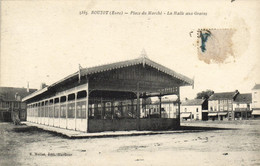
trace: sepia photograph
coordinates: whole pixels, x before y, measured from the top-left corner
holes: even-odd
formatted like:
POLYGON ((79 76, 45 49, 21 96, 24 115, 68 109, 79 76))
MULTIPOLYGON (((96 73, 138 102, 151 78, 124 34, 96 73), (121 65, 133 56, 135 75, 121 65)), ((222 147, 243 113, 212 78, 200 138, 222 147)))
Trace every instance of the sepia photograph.
POLYGON ((107 165, 192 166, 202 165, 209 166, 237 166, 260 165, 260 30, 260 4, 258 0, 186 0, 182 1, 172 0, 132 0, 79 0, 75 1, 69 0, 0 0, 0 7, 0 166, 33 165, 66 165, 107 166, 107 165))

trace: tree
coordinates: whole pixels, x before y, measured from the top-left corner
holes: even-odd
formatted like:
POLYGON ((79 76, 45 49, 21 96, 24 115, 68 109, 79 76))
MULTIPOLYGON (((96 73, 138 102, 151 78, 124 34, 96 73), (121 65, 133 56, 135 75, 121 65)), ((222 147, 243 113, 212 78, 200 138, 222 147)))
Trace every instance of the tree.
POLYGON ((208 90, 204 91, 197 93, 197 95, 196 99, 208 99, 213 93, 214 95, 214 91, 212 90, 208 90))

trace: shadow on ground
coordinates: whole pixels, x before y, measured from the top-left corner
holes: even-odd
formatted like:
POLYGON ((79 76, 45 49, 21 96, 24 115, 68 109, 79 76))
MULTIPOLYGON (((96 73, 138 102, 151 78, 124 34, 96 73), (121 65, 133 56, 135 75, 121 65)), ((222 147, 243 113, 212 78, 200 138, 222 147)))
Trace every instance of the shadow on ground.
MULTIPOLYGON (((153 130, 154 132, 149 133, 145 133, 139 134, 141 133, 136 133, 129 135, 111 135, 97 136, 98 137, 113 137, 132 136, 150 135, 165 134, 178 134, 187 133, 204 132, 218 130, 239 130, 236 128, 229 128, 211 127, 192 126, 179 126, 181 127, 177 129, 163 130, 165 131, 157 130, 153 130)), ((33 134, 44 133, 48 133, 54 136, 58 136, 63 138, 78 139, 84 138, 85 137, 80 137, 78 138, 74 137, 72 138, 57 132, 44 130, 40 128, 32 126, 20 125, 16 126, 14 126, 11 130, 17 133, 26 133, 33 134)), ((97 138, 94 136, 90 138, 97 138)), ((115 131, 110 131, 113 132, 117 132, 115 131)), ((141 130, 140 132, 142 132, 141 130)))
POLYGON ((19 126, 13 126, 15 127, 11 129, 13 132, 20 133, 38 134, 39 133, 46 133, 50 134, 54 136, 57 136, 61 137, 66 138, 68 137, 64 135, 56 132, 46 130, 33 126, 21 125, 17 125, 19 126))
POLYGON ((179 126, 181 127, 177 130, 191 131, 189 130, 193 131, 194 130, 199 131, 203 131, 218 130, 239 130, 236 128, 227 128, 213 127, 208 127, 194 126, 179 126))

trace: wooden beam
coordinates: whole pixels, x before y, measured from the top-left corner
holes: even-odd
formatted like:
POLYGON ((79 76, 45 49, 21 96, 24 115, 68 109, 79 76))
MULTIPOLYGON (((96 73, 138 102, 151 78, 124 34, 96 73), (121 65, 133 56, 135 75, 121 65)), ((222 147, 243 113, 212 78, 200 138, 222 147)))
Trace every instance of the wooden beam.
POLYGON ((137 129, 140 130, 140 98, 139 85, 139 81, 137 84, 137 94, 136 92, 137 98, 137 129))

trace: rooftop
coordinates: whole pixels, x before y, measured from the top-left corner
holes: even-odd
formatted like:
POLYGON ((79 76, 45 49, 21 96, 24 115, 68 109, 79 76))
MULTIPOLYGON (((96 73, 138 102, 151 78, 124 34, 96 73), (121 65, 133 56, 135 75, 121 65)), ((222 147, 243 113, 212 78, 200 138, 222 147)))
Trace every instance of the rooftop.
POLYGON ((234 102, 239 103, 252 103, 252 94, 250 93, 247 93, 243 94, 238 94, 234 101, 234 102))
POLYGON ((123 61, 97 66, 87 68, 83 68, 79 69, 79 71, 72 74, 54 83, 49 86, 37 91, 23 99, 23 101, 25 101, 29 99, 39 95, 58 85, 63 83, 68 80, 72 78, 76 78, 79 76, 87 76, 92 74, 104 72, 116 69, 127 67, 129 66, 140 65, 140 64, 144 66, 146 65, 154 68, 160 71, 169 75, 174 78, 179 80, 183 82, 183 85, 191 85, 193 84, 193 80, 168 68, 155 62, 144 56, 143 57, 137 58, 136 59, 123 61))
POLYGON ((205 100, 206 99, 193 99, 191 100, 187 100, 182 103, 183 106, 189 106, 198 105, 202 105, 205 100))
POLYGON ((70 75, 59 81, 51 85, 50 86, 50 87, 60 83, 67 79, 79 74, 82 76, 89 75, 106 71, 111 71, 109 70, 117 69, 125 67, 132 66, 140 64, 150 66, 173 77, 183 81, 184 82, 189 85, 191 85, 193 84, 193 80, 168 68, 164 66, 153 61, 146 57, 142 57, 134 59, 107 64, 91 67, 87 68, 83 68, 79 71, 70 75))
POLYGON ((29 89, 28 93, 27 90, 27 88, 23 88, 9 87, 0 87, 0 99, 6 101, 13 101, 17 100, 16 96, 20 96, 20 100, 30 94, 38 90, 36 89, 29 89))
POLYGON ((214 93, 214 94, 210 96, 209 100, 213 100, 226 99, 234 99, 235 97, 239 92, 237 91, 233 91, 235 92, 228 92, 214 93))

